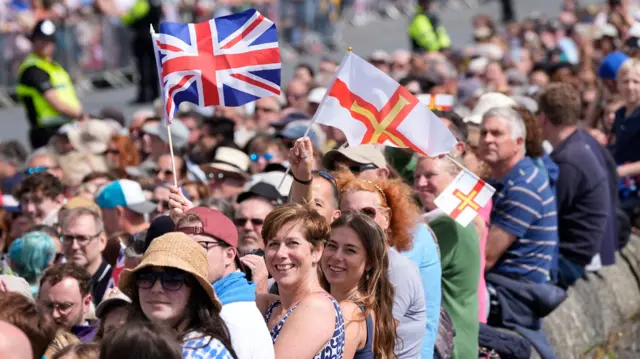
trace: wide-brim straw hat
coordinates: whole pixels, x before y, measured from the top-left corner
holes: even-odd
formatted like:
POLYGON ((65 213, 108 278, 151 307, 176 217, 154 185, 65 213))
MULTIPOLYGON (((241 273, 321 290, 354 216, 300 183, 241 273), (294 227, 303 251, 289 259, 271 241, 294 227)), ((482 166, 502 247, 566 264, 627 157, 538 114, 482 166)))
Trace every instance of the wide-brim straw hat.
POLYGON ((222 309, 222 305, 216 296, 212 286, 207 279, 208 273, 208 264, 206 251, 186 234, 178 232, 172 232, 163 235, 153 240, 144 254, 141 263, 132 270, 128 269, 123 270, 120 276, 118 287, 128 296, 132 297, 135 286, 135 273, 147 267, 168 267, 178 269, 190 274, 195 278, 210 298, 218 312, 222 309))

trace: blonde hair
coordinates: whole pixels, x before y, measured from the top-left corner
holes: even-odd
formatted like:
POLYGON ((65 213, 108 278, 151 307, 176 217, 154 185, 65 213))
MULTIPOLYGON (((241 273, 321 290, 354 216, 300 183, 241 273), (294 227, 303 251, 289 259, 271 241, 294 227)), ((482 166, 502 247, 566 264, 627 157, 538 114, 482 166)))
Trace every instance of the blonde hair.
POLYGON ((640 71, 640 59, 632 58, 628 58, 630 59, 625 60, 619 69, 617 75, 615 77, 619 79, 621 75, 625 75, 632 71, 630 70, 640 71))
POLYGON ((79 339, 73 334, 69 332, 60 330, 56 334, 53 341, 51 342, 46 351, 44 356, 48 359, 52 359, 56 354, 66 347, 75 344, 81 343, 79 339))

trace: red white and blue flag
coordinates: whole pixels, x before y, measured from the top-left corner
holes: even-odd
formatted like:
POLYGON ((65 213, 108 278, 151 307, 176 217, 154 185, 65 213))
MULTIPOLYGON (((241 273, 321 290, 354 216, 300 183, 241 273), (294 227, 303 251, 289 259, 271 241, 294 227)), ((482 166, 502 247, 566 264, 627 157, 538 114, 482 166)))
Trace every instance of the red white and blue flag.
POLYGON ((281 61, 275 24, 253 9, 195 24, 185 24, 165 22, 160 25, 158 34, 154 34, 154 47, 167 116, 171 121, 181 102, 187 102, 203 107, 220 105, 232 107, 240 106, 264 97, 280 95, 280 83, 281 61))

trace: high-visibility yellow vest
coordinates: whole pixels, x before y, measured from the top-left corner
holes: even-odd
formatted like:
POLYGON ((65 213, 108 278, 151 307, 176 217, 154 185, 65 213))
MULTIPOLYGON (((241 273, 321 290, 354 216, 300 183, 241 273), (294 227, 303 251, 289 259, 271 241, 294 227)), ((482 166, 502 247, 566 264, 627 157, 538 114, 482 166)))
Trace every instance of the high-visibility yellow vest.
MULTIPOLYGON (((56 62, 50 62, 31 53, 22 64, 18 70, 18 79, 27 68, 34 66, 44 71, 50 76, 50 80, 53 87, 57 92, 57 96, 68 105, 78 108, 82 106, 76 95, 73 83, 69 75, 63 67, 56 62)), ((68 117, 55 110, 43 95, 36 88, 19 83, 16 88, 16 92, 21 102, 26 105, 25 100, 29 98, 31 99, 35 108, 36 116, 36 125, 40 128, 58 126, 70 121, 68 117)))
POLYGON ((427 51, 437 51, 451 47, 451 39, 443 26, 441 25, 434 29, 429 17, 424 13, 421 7, 417 7, 417 12, 410 24, 408 29, 409 35, 414 44, 422 48, 427 51))
POLYGON ((121 19, 124 24, 129 26, 133 24, 143 18, 148 14, 151 9, 150 4, 148 0, 137 0, 131 9, 129 9, 128 13, 124 15, 121 19))

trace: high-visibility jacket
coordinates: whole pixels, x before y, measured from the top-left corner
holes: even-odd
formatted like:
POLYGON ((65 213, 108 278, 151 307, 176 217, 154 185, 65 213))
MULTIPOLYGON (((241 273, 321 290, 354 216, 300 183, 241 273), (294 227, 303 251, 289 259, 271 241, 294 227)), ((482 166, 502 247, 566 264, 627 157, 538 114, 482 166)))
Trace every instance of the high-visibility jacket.
POLYGON ((429 17, 420 6, 419 8, 418 6, 416 14, 409 25, 408 31, 412 42, 414 52, 421 49, 431 52, 438 51, 451 47, 451 39, 443 26, 438 23, 435 29, 429 17))
POLYGON ((151 5, 148 0, 137 0, 130 10, 121 18, 122 22, 126 25, 131 26, 140 20, 146 17, 151 10, 151 5))
MULTIPOLYGON (((57 96, 64 102, 69 105, 78 108, 82 106, 77 98, 71 78, 64 68, 58 63, 54 61, 50 62, 34 54, 30 54, 18 69, 18 78, 20 78, 23 72, 28 68, 34 66, 44 71, 49 75, 52 86, 57 92, 57 96)), ((26 100, 31 100, 36 112, 35 126, 41 128, 58 126, 70 121, 68 117, 58 112, 36 88, 26 85, 22 83, 18 83, 16 90, 18 96, 21 102, 26 106, 26 100)))

